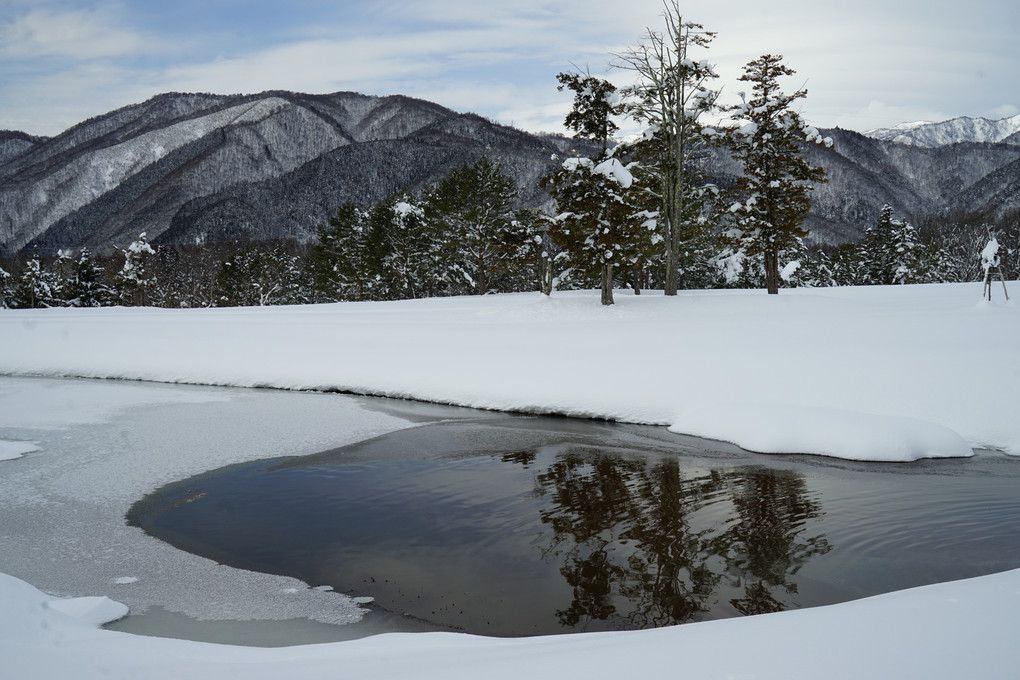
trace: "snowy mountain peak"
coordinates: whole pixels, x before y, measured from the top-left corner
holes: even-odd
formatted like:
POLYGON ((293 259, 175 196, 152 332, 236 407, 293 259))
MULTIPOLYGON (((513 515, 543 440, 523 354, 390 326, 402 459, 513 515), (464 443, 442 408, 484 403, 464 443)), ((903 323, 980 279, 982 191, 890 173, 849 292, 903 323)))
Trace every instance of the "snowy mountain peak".
POLYGON ((1020 132, 1020 114, 998 120, 982 118, 961 117, 941 122, 920 121, 904 123, 888 128, 878 128, 864 132, 866 136, 881 140, 921 147, 934 148, 963 142, 994 143, 1005 141, 1010 137, 1020 132))

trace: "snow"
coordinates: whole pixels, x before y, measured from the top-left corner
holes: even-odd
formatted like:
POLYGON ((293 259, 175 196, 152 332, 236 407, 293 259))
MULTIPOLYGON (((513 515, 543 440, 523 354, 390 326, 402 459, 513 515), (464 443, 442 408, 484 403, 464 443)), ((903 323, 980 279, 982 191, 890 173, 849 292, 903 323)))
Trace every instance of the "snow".
POLYGON ((954 431, 936 424, 914 419, 826 409, 802 405, 794 408, 778 404, 753 404, 725 403, 693 409, 677 417, 669 429, 680 433, 733 441, 746 449, 762 453, 799 453, 823 455, 850 460, 872 460, 877 458, 885 461, 906 462, 927 458, 968 457, 974 455, 971 447, 954 431), (791 421, 790 412, 798 413, 796 422, 791 421))
POLYGON ((178 550, 127 525, 123 518, 132 504, 161 485, 233 463, 283 456, 311 454, 410 426, 405 420, 363 409, 355 398, 302 392, 259 391, 116 381, 93 381, 0 377, 0 438, 36 441, 39 451, 17 461, 0 464, 0 570, 56 595, 104 595, 119 600, 137 614, 154 605, 201 621, 306 619, 331 624, 356 622, 364 611, 347 597, 314 589, 295 579, 237 570, 178 550))
POLYGON ((1011 117, 995 120, 980 118, 961 117, 939 122, 921 121, 900 124, 889 128, 881 128, 865 131, 863 135, 907 145, 932 148, 964 142, 993 143, 1000 142, 1020 131, 1020 114, 1011 117))
POLYGON ((32 442, 14 441, 0 440, 0 461, 14 460, 20 458, 26 454, 34 452, 39 450, 38 444, 32 442))
POLYGON ((51 609, 94 626, 99 626, 119 619, 127 615, 129 608, 104 596, 87 596, 75 598, 56 598, 47 600, 47 608, 51 609))
POLYGON ((415 399, 481 408, 590 417, 697 428, 698 434, 753 448, 760 445, 730 413, 767 413, 775 433, 769 437, 769 451, 811 451, 861 460, 901 460, 918 455, 967 455, 948 429, 969 445, 1020 454, 1020 422, 1015 417, 1018 401, 1009 376, 1020 376, 1020 357, 1014 341, 1020 331, 1020 312, 1014 305, 980 306, 981 291, 975 283, 939 285, 785 290, 777 297, 754 291, 687 292, 670 299, 657 294, 623 295, 611 309, 602 309, 591 292, 531 294, 291 307, 188 310, 94 308, 90 309, 7 310, 0 314, 1 372, 298 389, 333 390, 415 399), (646 338, 650 348, 669 338, 670 355, 649 349, 629 350, 635 338, 646 338), (994 365, 1005 379, 989 385, 976 365, 994 365), (869 436, 846 438, 845 433, 864 426, 870 415, 869 436), (604 371, 604 346, 618 348, 604 371), (827 428, 809 428, 821 418, 827 428))
POLYGON ((5 676, 15 678, 135 679, 189 678, 196 680, 242 677, 253 680, 299 677, 309 680, 340 677, 385 679, 449 680, 484 678, 514 680, 531 677, 579 677, 602 678, 651 677, 674 673, 681 662, 685 678, 803 679, 922 678, 929 680, 969 677, 996 680, 1013 679, 1020 664, 1020 649, 1013 640, 1020 621, 1020 570, 970 580, 918 588, 833 606, 635 632, 584 634, 535 638, 501 639, 446 633, 390 634, 347 642, 275 649, 253 649, 129 635, 93 629, 97 616, 82 618, 58 610, 59 602, 22 581, 0 574, 0 649, 5 676))
POLYGON ((981 253, 982 266, 986 273, 986 277, 989 269, 998 265, 998 252, 1000 247, 996 239, 993 237, 985 246, 981 253))
POLYGON ((123 514, 133 501, 161 484, 243 460, 312 453, 411 425, 405 420, 369 410, 352 396, 260 390, 256 401, 244 387, 345 390, 479 407, 654 423, 769 453, 801 453, 886 461, 968 455, 979 445, 1020 455, 1018 400, 1020 313, 1015 305, 983 302, 978 284, 784 290, 776 297, 757 291, 687 291, 675 297, 618 293, 613 307, 599 306, 597 292, 503 295, 382 303, 210 310, 104 309, 0 310, 0 374, 70 376, 235 386, 227 389, 136 382, 0 377, 0 440, 37 445, 37 453, 0 467, 0 572, 0 619, 0 668, 4 677, 76 678, 372 677, 380 680, 575 675, 598 678, 649 677, 675 672, 681 659, 685 678, 1014 678, 1020 663, 1020 570, 894 593, 832 606, 644 631, 507 639, 441 633, 384 635, 348 642, 275 649, 252 649, 128 635, 94 627, 125 612, 108 595, 136 610, 168 601, 188 616, 242 619, 274 613, 283 620, 331 610, 340 621, 359 617, 357 601, 286 578, 235 570, 176 550, 124 524, 123 514))
POLYGON ((633 176, 629 170, 616 158, 609 158, 596 166, 593 170, 594 173, 602 175, 612 180, 622 188, 627 189, 633 184, 634 180, 633 176))

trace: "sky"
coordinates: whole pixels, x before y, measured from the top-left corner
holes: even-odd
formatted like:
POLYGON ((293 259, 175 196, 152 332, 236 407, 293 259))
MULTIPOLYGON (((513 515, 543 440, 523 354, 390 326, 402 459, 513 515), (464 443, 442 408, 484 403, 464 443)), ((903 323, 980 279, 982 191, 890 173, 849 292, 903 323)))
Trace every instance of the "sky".
MULTIPOLYGON (((572 97, 556 90, 556 73, 580 68, 624 86, 632 74, 611 67, 615 55, 639 43, 649 30, 663 31, 662 0, 507 0, 497 3, 474 0, 177 0, 165 3, 148 0, 0 0, 0 128, 52 136, 83 120, 167 92, 255 93, 276 88, 317 94, 344 90, 376 95, 402 94, 430 100, 460 112, 471 112, 530 131, 560 132, 572 97)), ((764 53, 781 54, 797 73, 781 84, 787 92, 806 86, 809 96, 799 102, 802 115, 815 126, 865 130, 919 120, 944 120, 959 116, 1002 118, 1020 113, 1020 43, 1014 36, 1020 21, 1020 4, 1009 0, 972 0, 966 3, 920 0, 833 2, 826 0, 704 0, 681 4, 683 16, 718 34, 701 56, 716 66, 724 100, 744 88, 738 81, 743 65, 764 53)))

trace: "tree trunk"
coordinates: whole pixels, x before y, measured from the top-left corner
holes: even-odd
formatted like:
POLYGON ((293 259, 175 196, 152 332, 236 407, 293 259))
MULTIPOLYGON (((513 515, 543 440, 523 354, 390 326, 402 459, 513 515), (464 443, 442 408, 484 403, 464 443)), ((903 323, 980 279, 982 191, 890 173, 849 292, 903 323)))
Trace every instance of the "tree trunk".
POLYGON ((768 294, 778 294, 779 288, 778 249, 772 248, 764 253, 764 266, 766 283, 768 294))
POLYGON ((602 267, 601 305, 610 305, 614 304, 613 293, 613 264, 604 264, 602 267))
POLYGON ((677 264, 679 247, 678 238, 676 231, 679 227, 671 221, 667 228, 668 231, 667 236, 666 271, 664 285, 664 294, 668 296, 676 296, 678 288, 677 264))
POLYGON ((553 268, 552 259, 543 255, 540 259, 540 284, 541 292, 547 296, 551 295, 553 284, 553 268))

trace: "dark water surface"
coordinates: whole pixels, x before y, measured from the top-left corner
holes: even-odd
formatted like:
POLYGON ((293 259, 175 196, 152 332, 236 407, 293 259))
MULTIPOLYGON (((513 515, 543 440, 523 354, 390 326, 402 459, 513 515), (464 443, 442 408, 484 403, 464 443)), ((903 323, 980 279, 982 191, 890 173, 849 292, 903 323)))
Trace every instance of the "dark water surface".
POLYGON ((489 416, 479 420, 426 425, 313 456, 246 463, 168 485, 135 505, 128 520, 175 546, 236 567, 291 576, 357 596, 372 596, 382 608, 436 625, 475 633, 507 636, 650 627, 833 603, 913 586, 1020 568, 1020 461, 987 451, 969 460, 925 461, 911 464, 860 464, 813 457, 756 455, 725 445, 677 436, 656 428, 539 417, 489 416))

